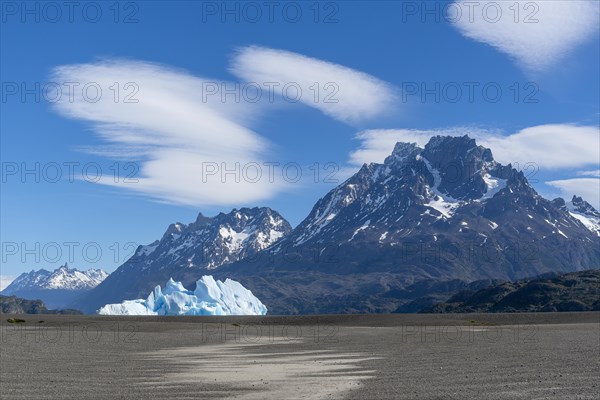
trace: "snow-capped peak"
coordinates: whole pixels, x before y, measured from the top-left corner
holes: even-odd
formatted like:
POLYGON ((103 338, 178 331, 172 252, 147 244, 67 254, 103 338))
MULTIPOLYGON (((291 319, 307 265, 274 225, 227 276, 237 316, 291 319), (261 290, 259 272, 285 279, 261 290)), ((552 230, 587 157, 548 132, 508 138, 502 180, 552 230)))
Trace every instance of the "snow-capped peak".
POLYGON ((586 228, 600 236, 600 213, 596 210, 587 202, 580 197, 576 196, 573 196, 572 200, 565 204, 567 209, 571 215, 582 223, 586 228))
POLYGON ((213 217, 206 217, 200 213, 195 222, 188 224, 176 223, 169 226, 162 238, 148 245, 139 247, 135 255, 135 264, 143 269, 154 268, 162 269, 167 268, 188 268, 197 267, 207 269, 213 269, 225 264, 253 254, 270 246, 291 231, 291 226, 281 215, 267 207, 263 208, 256 207, 235 209, 228 213, 221 213, 213 217))
POLYGON ((69 268, 66 264, 51 272, 45 269, 41 269, 37 271, 33 270, 31 272, 22 274, 13 281, 2 293, 9 294, 17 291, 34 289, 55 290, 67 290, 71 291, 86 290, 92 289, 102 282, 109 274, 101 269, 90 269, 86 271, 81 271, 74 268, 69 268))
MULTIPOLYGON (((331 191, 316 204, 311 213, 299 226, 292 235, 294 245, 302 245, 321 235, 327 235, 344 230, 350 221, 365 221, 369 219, 379 223, 398 221, 410 207, 416 205, 430 208, 431 216, 443 220, 451 219, 459 208, 476 202, 481 203, 487 202, 513 183, 509 178, 516 173, 510 166, 502 166, 494 160, 490 149, 477 145, 475 141, 467 136, 461 137, 445 137, 439 136, 431 139, 423 148, 413 143, 397 142, 391 155, 386 158, 383 164, 364 164, 356 174, 331 191)), ((353 231, 346 240, 353 237, 353 231)), ((367 233, 367 228, 359 232, 367 233)))

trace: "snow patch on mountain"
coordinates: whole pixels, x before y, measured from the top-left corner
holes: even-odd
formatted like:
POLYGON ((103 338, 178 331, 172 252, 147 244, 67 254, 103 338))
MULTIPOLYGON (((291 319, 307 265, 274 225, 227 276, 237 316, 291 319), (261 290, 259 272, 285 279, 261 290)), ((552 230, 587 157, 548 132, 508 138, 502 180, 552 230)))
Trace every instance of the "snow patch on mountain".
POLYGON ((487 186, 487 190, 481 199, 484 200, 492 198, 496 193, 505 188, 507 184, 507 180, 493 177, 488 173, 484 173, 482 177, 487 186))
POLYGON ((156 286, 153 292, 145 299, 130 300, 117 304, 108 304, 99 309, 97 313, 103 315, 264 315, 268 312, 265 305, 247 289, 238 282, 227 278, 224 282, 219 280, 215 281, 212 276, 204 276, 196 282, 196 289, 192 291, 186 289, 181 283, 170 278, 163 291, 160 286, 156 286))
POLYGON ((457 208, 461 205, 459 201, 446 194, 441 193, 438 188, 441 182, 441 177, 439 171, 431 166, 430 162, 426 159, 418 155, 416 160, 423 160, 427 168, 434 178, 434 182, 433 186, 429 188, 430 199, 426 206, 434 209, 441 213, 444 218, 451 218, 457 208))
POLYGON ((436 210, 446 218, 451 218, 454 214, 455 210, 460 206, 460 203, 455 201, 450 201, 446 200, 442 195, 436 195, 430 199, 429 203, 426 204, 426 206, 436 210))
POLYGON ((220 234, 224 241, 225 246, 228 247, 231 252, 236 252, 242 247, 244 242, 250 235, 249 231, 252 229, 248 229, 249 227, 244 228, 242 231, 238 232, 230 227, 226 227, 222 226, 219 230, 219 234, 220 234))
POLYGON ((151 254, 155 251, 158 246, 160 242, 158 240, 149 245, 143 246, 141 246, 137 253, 137 255, 149 256, 151 254))
POLYGON ((348 241, 349 242, 353 240, 354 238, 359 232, 368 228, 370 224, 370 220, 367 220, 362 226, 355 230, 352 236, 348 241))
POLYGON ((389 232, 387 231, 385 232, 384 233, 380 235, 379 242, 382 243, 386 238, 389 232))
POLYGON ((587 228, 591 231, 596 233, 599 237, 600 235, 600 218, 596 218, 584 215, 576 212, 570 211, 570 215, 577 219, 587 228))

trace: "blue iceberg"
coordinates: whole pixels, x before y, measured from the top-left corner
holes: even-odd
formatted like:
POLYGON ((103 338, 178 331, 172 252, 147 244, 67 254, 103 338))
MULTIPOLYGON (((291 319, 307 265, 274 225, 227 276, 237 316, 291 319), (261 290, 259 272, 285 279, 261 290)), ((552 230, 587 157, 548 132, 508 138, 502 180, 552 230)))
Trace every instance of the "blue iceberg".
POLYGON ((96 313, 103 315, 264 315, 268 312, 265 305, 247 289, 238 282, 227 278, 224 282, 219 280, 215 281, 212 276, 204 276, 196 282, 196 289, 192 291, 186 289, 180 282, 176 282, 171 278, 167 283, 163 291, 158 285, 146 299, 126 300, 119 304, 108 304, 100 308, 96 313))

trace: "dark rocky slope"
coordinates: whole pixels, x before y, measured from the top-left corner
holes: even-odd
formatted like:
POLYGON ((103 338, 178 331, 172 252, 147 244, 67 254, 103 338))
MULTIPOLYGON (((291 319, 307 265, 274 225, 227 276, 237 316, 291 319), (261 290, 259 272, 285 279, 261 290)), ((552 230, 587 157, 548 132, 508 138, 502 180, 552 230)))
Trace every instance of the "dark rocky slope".
POLYGON ((72 309, 51 310, 47 309, 44 303, 40 300, 30 300, 24 299, 14 296, 6 296, 0 295, 0 313, 5 314, 74 314, 83 314, 80 311, 72 309))
POLYGON ((583 311, 600 311, 600 269, 584 271, 564 274, 548 274, 541 277, 497 284, 477 291, 469 290, 458 293, 445 302, 423 310, 422 312, 443 313, 532 312, 583 311))

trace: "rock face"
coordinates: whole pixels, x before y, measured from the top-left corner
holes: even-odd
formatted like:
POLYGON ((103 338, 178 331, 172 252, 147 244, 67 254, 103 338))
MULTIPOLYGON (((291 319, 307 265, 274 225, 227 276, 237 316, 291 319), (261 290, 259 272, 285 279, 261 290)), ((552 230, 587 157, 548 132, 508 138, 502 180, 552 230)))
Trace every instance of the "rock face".
POLYGON ((233 210, 227 214, 221 213, 211 218, 199 214, 195 222, 188 224, 177 223, 170 225, 160 240, 146 246, 140 246, 134 255, 107 278, 102 284, 74 303, 74 307, 93 312, 106 304, 120 302, 124 300, 143 298, 158 285, 162 284, 172 278, 192 287, 201 276, 219 269, 222 265, 239 260, 245 257, 253 257, 260 251, 270 246, 293 230, 289 223, 279 214, 269 208, 243 208, 233 210))
POLYGON ((4 295, 12 295, 29 299, 41 299, 48 307, 57 308, 64 307, 75 299, 94 288, 104 280, 110 274, 100 269, 90 269, 86 271, 81 271, 74 268, 69 268, 66 264, 53 271, 42 269, 21 274, 8 286, 1 293, 4 295))
MULTIPOLYGON (((456 280, 467 282, 489 279, 515 280, 551 272, 568 272, 594 268, 600 265, 600 239, 590 226, 584 223, 569 210, 541 197, 529 184, 523 173, 494 161, 491 150, 477 145, 475 140, 465 137, 435 137, 423 148, 400 142, 383 164, 366 164, 353 176, 318 201, 307 218, 286 237, 261 253, 258 259, 242 260, 223 267, 214 274, 218 277, 233 277, 263 300, 272 313, 311 313, 390 312, 415 299, 410 286, 425 281, 442 282, 456 280)), ((573 207, 583 203, 578 198, 573 207)), ((585 212, 592 211, 584 205, 585 212)))
POLYGON ((0 295, 0 313, 5 314, 81 314, 80 311, 71 309, 55 310, 48 310, 45 305, 41 300, 30 300, 24 299, 14 296, 6 296, 0 295))
POLYGON ((547 312, 566 311, 600 311, 600 270, 585 271, 563 274, 550 274, 534 279, 521 280, 516 282, 506 282, 476 291, 469 290, 460 292, 445 302, 423 310, 423 312, 444 313, 493 312, 536 312, 543 311, 547 312))

